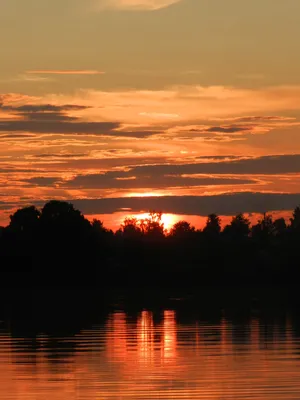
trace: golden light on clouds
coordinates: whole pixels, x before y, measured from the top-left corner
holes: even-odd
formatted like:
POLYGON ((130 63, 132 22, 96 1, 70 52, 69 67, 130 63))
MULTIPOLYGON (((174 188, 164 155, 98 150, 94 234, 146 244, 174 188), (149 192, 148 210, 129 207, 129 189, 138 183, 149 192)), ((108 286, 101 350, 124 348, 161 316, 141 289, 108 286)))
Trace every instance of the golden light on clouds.
POLYGON ((124 10, 156 10, 168 7, 183 0, 100 0, 101 2, 100 8, 108 8, 124 10))
MULTIPOLYGON (((29 4, 16 0, 1 0, 0 36, 6 39, 1 52, 0 91, 0 224, 6 224, 13 209, 31 203, 53 199, 92 201, 81 210, 87 215, 104 215, 109 228, 118 229, 122 210, 142 215, 162 203, 161 209, 168 215, 180 215, 198 227, 206 213, 207 207, 197 209, 186 199, 190 196, 198 197, 219 196, 213 211, 224 215, 222 195, 231 194, 234 200, 230 212, 239 212, 243 204, 249 204, 245 212, 253 213, 261 211, 253 208, 249 198, 242 202, 237 199, 240 193, 283 193, 290 196, 277 210, 289 211, 299 202, 295 195, 299 192, 300 128, 300 59, 296 44, 300 33, 300 1, 291 0, 288 8, 284 2, 276 2, 270 7, 269 1, 253 0, 246 5, 236 1, 219 1, 217 10, 213 1, 185 0, 31 0, 29 4), (101 208, 101 200, 113 197, 115 206, 101 208), (173 197, 180 197, 181 202, 174 210, 173 197), (277 155, 281 158, 274 167, 272 155, 277 155), (138 208, 138 196, 144 205, 138 208), (99 207, 92 204, 99 201, 99 207)), ((265 203, 273 209, 274 198, 265 203)))
POLYGON ((95 70, 29 70, 31 71, 26 71, 26 74, 32 74, 37 75, 41 74, 50 75, 100 75, 105 73, 106 72, 95 70))
MULTIPOLYGON (((300 100, 300 85, 296 87, 286 86, 261 88, 257 89, 248 89, 233 87, 215 86, 207 87, 189 86, 166 87, 162 90, 132 90, 134 89, 108 91, 92 90, 78 90, 72 96, 65 94, 50 94, 44 97, 43 101, 58 104, 80 104, 91 107, 83 112, 88 119, 96 119, 100 115, 107 120, 120 120, 124 123, 146 126, 144 124, 159 125, 163 122, 171 124, 172 129, 179 123, 184 122, 187 128, 195 128, 195 121, 223 120, 229 117, 234 118, 238 116, 249 117, 261 117, 267 113, 272 116, 284 111, 298 110, 298 104, 300 100)), ((285 118, 276 122, 282 124, 287 122, 285 118)), ((273 122, 269 118, 268 123, 273 122)))

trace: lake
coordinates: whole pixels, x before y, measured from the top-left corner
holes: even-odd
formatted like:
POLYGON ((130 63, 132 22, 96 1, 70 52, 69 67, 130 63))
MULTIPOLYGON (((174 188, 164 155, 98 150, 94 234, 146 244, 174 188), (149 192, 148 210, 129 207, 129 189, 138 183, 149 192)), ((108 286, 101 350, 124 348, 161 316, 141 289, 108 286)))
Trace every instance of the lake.
POLYGON ((224 399, 287 400, 300 398, 300 320, 295 313, 280 309, 262 311, 256 306, 243 313, 222 309, 207 312, 195 308, 191 311, 181 306, 181 299, 175 299, 172 306, 150 309, 145 308, 132 312, 117 304, 93 321, 67 329, 60 329, 60 322, 56 322, 57 327, 53 330, 35 326, 34 321, 19 320, 17 324, 13 321, 3 321, 0 327, 0 399, 57 400, 92 400, 179 399, 224 399))

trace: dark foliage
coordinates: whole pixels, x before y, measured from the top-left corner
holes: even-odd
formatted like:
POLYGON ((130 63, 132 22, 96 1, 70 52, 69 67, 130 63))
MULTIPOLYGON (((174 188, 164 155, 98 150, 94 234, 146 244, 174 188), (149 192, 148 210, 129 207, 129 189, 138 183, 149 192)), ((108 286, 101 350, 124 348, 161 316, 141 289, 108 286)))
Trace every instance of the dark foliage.
POLYGON ((118 231, 114 233, 104 227, 102 222, 95 219, 90 223, 72 204, 61 201, 50 201, 40 210, 32 206, 18 210, 10 218, 10 225, 0 229, 1 279, 2 287, 79 287, 90 286, 111 288, 116 287, 175 287, 211 285, 280 284, 297 284, 300 277, 299 247, 300 243, 300 208, 296 207, 288 225, 283 218, 273 221, 272 216, 265 214, 252 228, 248 219, 242 214, 233 217, 231 223, 222 230, 221 219, 215 214, 209 215, 204 230, 196 230, 188 221, 179 221, 167 233, 162 222, 162 213, 150 212, 149 217, 143 220, 132 218, 126 218, 118 231))

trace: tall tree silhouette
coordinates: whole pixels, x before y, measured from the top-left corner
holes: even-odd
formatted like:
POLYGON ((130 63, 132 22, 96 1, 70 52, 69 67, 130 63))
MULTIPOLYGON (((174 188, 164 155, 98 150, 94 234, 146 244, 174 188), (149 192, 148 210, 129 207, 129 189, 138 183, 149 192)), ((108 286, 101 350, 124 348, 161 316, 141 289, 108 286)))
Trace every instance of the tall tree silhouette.
POLYGON ((207 237, 216 238, 218 237, 221 231, 221 220, 219 216, 215 214, 210 214, 207 219, 206 226, 204 227, 203 232, 207 237))
POLYGON ((164 225, 162 221, 162 214, 161 212, 151 211, 146 219, 142 220, 141 223, 142 229, 147 238, 151 240, 160 240, 164 238, 164 225))
POLYGON ((27 235, 31 234, 38 229, 39 220, 41 215, 40 211, 34 206, 30 206, 22 209, 17 210, 14 214, 10 216, 10 223, 8 229, 12 232, 18 234, 22 233, 27 235))
POLYGON ((141 227, 141 221, 136 218, 132 217, 128 217, 126 218, 125 218, 122 224, 118 233, 122 235, 124 239, 135 240, 141 238, 143 233, 141 227))
POLYGON ((300 207, 296 207, 293 213, 293 215, 291 219, 290 218, 291 225, 291 229, 295 232, 299 233, 300 235, 300 207))
POLYGON ((263 218, 259 220, 257 224, 253 226, 252 231, 252 235, 254 238, 261 239, 267 238, 273 235, 274 233, 274 225, 272 215, 270 215, 264 212, 263 217, 263 218))
POLYGON ((224 229, 224 234, 236 240, 243 239, 247 238, 250 232, 250 221, 244 216, 245 215, 241 213, 236 216, 232 218, 230 225, 227 225, 224 229))
POLYGON ((14 214, 10 216, 10 223, 3 235, 3 242, 2 262, 4 259, 4 268, 2 268, 2 274, 6 274, 7 286, 21 281, 23 285, 30 284, 32 280, 32 269, 34 261, 38 257, 39 245, 38 241, 40 230, 39 232, 40 213, 35 206, 30 206, 17 210, 14 214))
POLYGON ((195 232, 195 227, 191 226, 189 222, 181 220, 174 224, 169 233, 169 236, 176 239, 181 240, 189 239, 195 232))
POLYGON ((285 234, 287 230, 287 226, 286 222, 284 218, 279 218, 275 220, 273 224, 274 226, 274 232, 275 236, 280 237, 281 237, 285 234))
POLYGON ((67 202, 54 200, 46 203, 41 212, 40 220, 42 229, 47 236, 52 235, 54 239, 63 237, 64 241, 78 239, 86 236, 89 234, 91 226, 90 222, 83 216, 79 210, 75 209, 73 205, 67 202))
POLYGON ((95 280, 94 271, 95 267, 91 261, 91 257, 95 253, 91 251, 92 242, 91 239, 92 232, 91 223, 70 203, 56 200, 46 203, 42 210, 40 219, 41 227, 40 250, 42 259, 46 257, 45 262, 47 280, 53 283, 60 282, 65 285, 69 284, 77 284, 89 279, 91 282, 95 280), (85 274, 82 274, 83 265, 85 270, 85 274))

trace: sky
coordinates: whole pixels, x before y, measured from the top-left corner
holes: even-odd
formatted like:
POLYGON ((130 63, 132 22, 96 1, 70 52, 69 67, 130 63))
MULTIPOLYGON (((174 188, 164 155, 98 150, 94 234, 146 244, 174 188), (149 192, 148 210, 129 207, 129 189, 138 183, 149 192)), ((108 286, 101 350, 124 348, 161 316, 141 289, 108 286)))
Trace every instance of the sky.
POLYGON ((31 204, 39 206, 51 199, 70 200, 89 217, 100 216, 110 227, 116 227, 124 216, 154 210, 196 221, 212 211, 227 217, 242 211, 250 215, 267 211, 289 211, 300 203, 300 61, 300 0, 158 0, 0 0, 1 63, 0 68, 0 225, 6 225, 13 210, 31 204))

